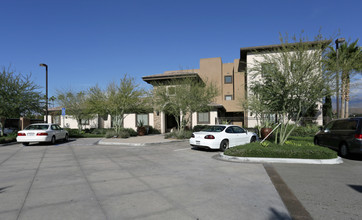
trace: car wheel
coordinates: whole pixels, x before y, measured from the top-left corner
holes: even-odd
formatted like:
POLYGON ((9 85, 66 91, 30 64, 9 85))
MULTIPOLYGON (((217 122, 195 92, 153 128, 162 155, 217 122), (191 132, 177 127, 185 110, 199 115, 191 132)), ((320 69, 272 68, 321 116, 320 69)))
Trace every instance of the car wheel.
POLYGON ((22 143, 24 146, 28 146, 29 144, 29 142, 24 142, 22 143))
POLYGON ((348 149, 346 144, 344 143, 343 142, 339 149, 339 152, 340 156, 345 157, 349 156, 348 155, 348 149))
POLYGON ((56 141, 55 136, 53 136, 50 143, 53 145, 57 142, 56 141))
POLYGON ((68 134, 66 134, 64 140, 64 142, 68 142, 69 138, 68 134))
POLYGON ((315 145, 319 145, 319 141, 318 138, 314 138, 314 143, 315 145))
POLYGON ((220 151, 224 152, 228 147, 229 149, 229 144, 227 140, 223 140, 220 144, 220 151))
POLYGON ((249 143, 256 142, 256 137, 254 136, 252 136, 250 141, 251 142, 249 143))

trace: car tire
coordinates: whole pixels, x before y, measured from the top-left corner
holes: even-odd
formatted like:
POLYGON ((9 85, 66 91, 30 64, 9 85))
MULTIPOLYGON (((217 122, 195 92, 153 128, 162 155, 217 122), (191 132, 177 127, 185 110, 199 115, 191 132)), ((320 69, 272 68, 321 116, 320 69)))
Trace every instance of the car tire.
POLYGON ((315 137, 314 140, 314 145, 320 145, 319 142, 318 138, 315 137))
POLYGON ((69 141, 69 137, 68 134, 66 134, 64 140, 64 142, 68 142, 69 141))
POLYGON ((227 140, 223 140, 220 144, 220 151, 224 152, 225 150, 229 148, 229 142, 227 140))
POLYGON ((347 157, 349 153, 348 150, 347 145, 344 143, 343 142, 339 148, 339 153, 341 157, 347 157))
POLYGON ((54 145, 56 143, 56 139, 55 136, 52 136, 51 143, 50 141, 51 145, 54 145))
POLYGON ((256 142, 256 137, 254 136, 252 136, 250 141, 251 142, 249 143, 256 142))
POLYGON ((23 142, 23 144, 22 142, 23 146, 28 146, 29 144, 29 142, 23 142))

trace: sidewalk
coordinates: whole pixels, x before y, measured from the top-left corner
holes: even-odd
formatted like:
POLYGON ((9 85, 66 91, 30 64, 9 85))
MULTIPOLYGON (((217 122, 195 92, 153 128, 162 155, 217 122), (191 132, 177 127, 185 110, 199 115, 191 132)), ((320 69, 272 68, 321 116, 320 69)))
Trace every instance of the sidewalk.
POLYGON ((114 145, 143 146, 157 144, 165 143, 182 142, 186 141, 187 140, 169 139, 165 139, 164 134, 152 134, 154 135, 149 135, 141 136, 126 138, 105 138, 99 141, 98 144, 103 145, 114 145))

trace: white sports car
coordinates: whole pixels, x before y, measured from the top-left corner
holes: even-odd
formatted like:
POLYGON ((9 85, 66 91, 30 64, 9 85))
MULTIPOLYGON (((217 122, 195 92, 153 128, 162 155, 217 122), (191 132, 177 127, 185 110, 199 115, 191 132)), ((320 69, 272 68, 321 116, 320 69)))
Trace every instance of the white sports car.
POLYGON ((254 132, 249 132, 245 129, 238 126, 232 125, 212 125, 199 132, 194 132, 191 137, 189 141, 191 146, 199 148, 218 149, 225 152, 225 149, 239 145, 242 145, 248 143, 254 142, 258 139, 257 134, 253 133, 254 132))
POLYGON ((23 130, 19 131, 18 132, 17 138, 17 142, 22 143, 26 146, 33 142, 49 142, 54 145, 57 140, 61 140, 68 141, 68 139, 69 135, 67 131, 63 129, 56 124, 38 123, 39 124, 34 124, 30 125, 23 130))

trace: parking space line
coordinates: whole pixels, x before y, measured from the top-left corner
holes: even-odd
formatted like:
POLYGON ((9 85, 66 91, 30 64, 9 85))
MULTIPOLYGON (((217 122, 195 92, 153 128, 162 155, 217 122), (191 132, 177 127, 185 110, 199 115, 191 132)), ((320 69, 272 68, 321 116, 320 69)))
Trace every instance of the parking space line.
POLYGON ((310 214, 290 189, 277 172, 271 164, 266 164, 264 163, 263 165, 273 184, 275 188, 279 194, 284 204, 288 210, 290 215, 291 215, 292 219, 296 219, 311 220, 313 219, 310 214))

